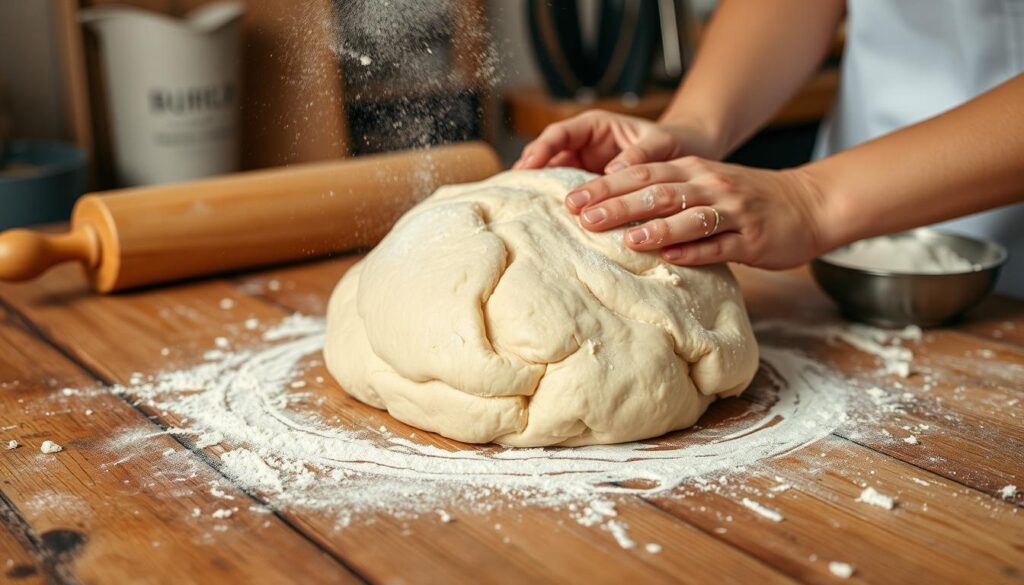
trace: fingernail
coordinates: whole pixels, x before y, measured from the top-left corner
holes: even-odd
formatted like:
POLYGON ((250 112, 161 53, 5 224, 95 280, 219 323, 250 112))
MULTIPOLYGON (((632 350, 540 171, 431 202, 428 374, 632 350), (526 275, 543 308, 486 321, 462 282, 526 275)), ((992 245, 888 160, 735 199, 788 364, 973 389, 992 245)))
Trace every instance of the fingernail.
POLYGON ((649 237, 649 231, 645 228, 641 228, 637 229, 631 230, 628 233, 628 238, 632 244, 640 244, 648 241, 649 237))
POLYGON ((626 163, 621 161, 617 161, 610 164, 606 167, 606 173, 613 173, 624 169, 629 165, 626 163))
POLYGON ((670 262, 674 262, 678 261, 682 259, 683 255, 682 251, 677 249, 671 249, 663 251, 662 256, 666 261, 670 262))
POLYGON ((535 155, 529 155, 517 162, 517 168, 525 168, 535 159, 535 155))
POLYGON ((590 193, 585 190, 583 191, 575 192, 568 195, 567 200, 570 205, 577 208, 580 208, 586 205, 590 201, 591 197, 590 193))
POLYGON ((607 213, 604 209, 600 208, 593 208, 589 209, 583 213, 583 217, 590 223, 594 224, 603 221, 607 217, 607 213))

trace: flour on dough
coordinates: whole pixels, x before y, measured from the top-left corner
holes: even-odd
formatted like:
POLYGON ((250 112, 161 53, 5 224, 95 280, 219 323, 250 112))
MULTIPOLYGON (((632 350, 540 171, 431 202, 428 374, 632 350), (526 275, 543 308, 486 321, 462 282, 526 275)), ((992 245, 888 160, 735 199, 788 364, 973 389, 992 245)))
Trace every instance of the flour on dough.
POLYGON ((757 347, 739 290, 726 265, 686 269, 663 263, 657 254, 632 252, 622 244, 622 229, 598 234, 584 231, 561 203, 567 191, 594 176, 571 168, 505 172, 482 182, 444 187, 403 216, 385 239, 341 279, 329 303, 325 359, 328 369, 348 393, 404 422, 464 442, 532 446, 613 443, 645 439, 692 425, 716 397, 738 395, 750 383, 758 364, 757 347))

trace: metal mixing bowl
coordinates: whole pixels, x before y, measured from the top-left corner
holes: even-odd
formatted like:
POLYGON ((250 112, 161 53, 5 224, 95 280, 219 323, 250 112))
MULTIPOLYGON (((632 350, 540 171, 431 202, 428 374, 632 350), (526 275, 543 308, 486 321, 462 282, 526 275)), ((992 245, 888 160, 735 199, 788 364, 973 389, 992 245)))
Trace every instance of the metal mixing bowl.
POLYGON ((899 327, 910 325, 925 327, 938 326, 957 318, 989 294, 1007 257, 1007 250, 998 243, 944 233, 929 229, 919 229, 894 235, 889 238, 916 238, 931 244, 945 245, 975 266, 969 271, 935 274, 907 273, 857 268, 830 261, 827 254, 812 261, 811 270, 820 287, 838 304, 843 315, 851 319, 883 327, 899 327))

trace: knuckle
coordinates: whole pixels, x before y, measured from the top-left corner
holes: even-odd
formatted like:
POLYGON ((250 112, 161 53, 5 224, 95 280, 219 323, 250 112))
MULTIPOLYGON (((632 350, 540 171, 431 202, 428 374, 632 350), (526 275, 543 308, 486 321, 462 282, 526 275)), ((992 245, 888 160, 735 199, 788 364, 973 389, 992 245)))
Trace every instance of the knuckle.
POLYGON ((679 160, 684 167, 697 171, 707 168, 707 162, 702 158, 695 155, 688 155, 679 160))
POLYGON ((654 198, 655 207, 661 210, 671 210, 676 207, 678 198, 674 189, 665 184, 656 184, 651 187, 651 192, 654 198))
POLYGON ((766 256, 769 249, 763 224, 756 222, 747 226, 743 234, 744 241, 745 261, 750 264, 759 264, 766 256))
POLYGON ((651 234, 652 240, 657 244, 661 244, 670 236, 671 230, 667 221, 662 218, 657 218, 648 223, 647 226, 651 234))
POLYGON ((704 179, 705 184, 716 190, 730 190, 733 185, 732 181, 727 177, 719 173, 712 173, 704 179))
POLYGON ((605 206, 610 218, 617 220, 623 219, 629 217, 629 207, 624 198, 618 197, 607 202, 605 206))
POLYGON ((723 242, 722 242, 721 238, 716 238, 708 241, 705 250, 704 258, 708 260, 715 260, 719 259, 723 256, 724 252, 723 242))
POLYGON ((591 195, 593 202, 602 201, 608 197, 609 189, 606 182, 602 177, 586 185, 585 188, 591 195))
POLYGON ((563 122, 557 122, 546 127, 538 138, 534 143, 535 144, 545 141, 549 141, 559 139, 567 134, 567 130, 565 127, 563 122))
POLYGON ((651 170, 648 165, 639 165, 628 168, 627 170, 629 174, 629 178, 638 182, 646 182, 650 180, 651 176, 651 170))
POLYGON ((741 197, 732 197, 719 203, 716 207, 721 211, 726 214, 731 218, 747 223, 752 215, 752 207, 751 203, 747 198, 741 197))

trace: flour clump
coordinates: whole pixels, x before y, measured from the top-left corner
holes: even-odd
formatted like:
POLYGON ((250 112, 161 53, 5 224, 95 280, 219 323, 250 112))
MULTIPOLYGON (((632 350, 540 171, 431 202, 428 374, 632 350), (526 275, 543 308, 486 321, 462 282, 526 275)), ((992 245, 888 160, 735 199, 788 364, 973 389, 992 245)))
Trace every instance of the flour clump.
POLYGON ((717 397, 734 396, 746 389, 758 366, 757 347, 738 287, 726 265, 685 268, 665 264, 656 253, 637 253, 622 245, 622 230, 591 234, 561 204, 566 192, 594 176, 571 168, 534 171, 508 171, 482 182, 444 187, 403 216, 387 237, 341 279, 330 300, 324 354, 328 369, 350 395, 414 426, 469 443, 495 442, 512 446, 583 445, 641 440, 691 426, 717 397))

